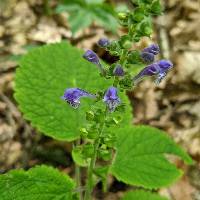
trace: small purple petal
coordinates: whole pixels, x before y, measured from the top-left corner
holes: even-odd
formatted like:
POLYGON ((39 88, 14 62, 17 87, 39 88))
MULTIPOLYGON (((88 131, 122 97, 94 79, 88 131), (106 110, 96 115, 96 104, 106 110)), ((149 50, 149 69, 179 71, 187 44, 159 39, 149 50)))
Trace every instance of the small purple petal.
POLYGON ((156 78, 155 81, 156 86, 157 85, 164 79, 167 74, 166 72, 161 72, 163 73, 159 73, 156 78))
POLYGON ((108 46, 109 44, 110 46, 110 41, 106 38, 101 38, 98 42, 97 44, 101 47, 104 48, 108 46))
POLYGON ((99 59, 96 53, 91 50, 88 50, 84 53, 83 58, 84 58, 90 62, 96 65, 97 65, 97 66, 102 74, 105 75, 106 72, 105 71, 101 64, 99 59))
POLYGON ((96 96, 85 91, 81 89, 77 88, 70 88, 66 90, 64 94, 61 98, 66 101, 74 108, 78 108, 80 104, 80 98, 82 97, 86 97, 95 98, 96 96))
POLYGON ((120 98, 118 97, 117 88, 113 87, 112 87, 108 88, 108 89, 105 94, 103 100, 107 105, 108 108, 110 112, 113 112, 115 109, 121 102, 120 98))
POLYGON ((118 76, 124 76, 125 73, 121 65, 117 64, 113 71, 113 75, 118 76))
POLYGON ((83 58, 84 58, 90 62, 96 64, 96 65, 100 65, 100 62, 98 57, 96 53, 91 50, 88 50, 84 53, 83 58))
POLYGON ((158 64, 160 68, 160 72, 164 72, 170 70, 173 66, 172 62, 168 60, 161 60, 156 63, 158 64))
POLYGON ((160 51, 159 46, 155 44, 153 44, 149 45, 146 49, 145 47, 142 52, 153 53, 151 54, 157 55, 160 51))
POLYGON ((154 60, 154 54, 152 53, 147 52, 143 52, 140 54, 142 59, 145 63, 152 63, 154 60))

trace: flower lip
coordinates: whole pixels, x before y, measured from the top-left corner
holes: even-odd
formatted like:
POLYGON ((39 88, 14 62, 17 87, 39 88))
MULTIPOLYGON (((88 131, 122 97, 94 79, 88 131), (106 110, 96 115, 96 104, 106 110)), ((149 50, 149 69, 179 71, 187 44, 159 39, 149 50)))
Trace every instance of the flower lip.
POLYGON ((172 67, 173 69, 173 65, 171 61, 167 60, 161 60, 156 63, 159 65, 161 71, 167 71, 171 69, 172 67))
POLYGON ((117 88, 110 86, 112 87, 109 87, 104 96, 103 100, 107 105, 108 108, 110 112, 113 112, 115 109, 121 102, 120 98, 118 97, 117 88))
POLYGON ((61 98, 66 101, 74 108, 78 108, 80 104, 80 98, 82 97, 86 97, 95 98, 96 96, 92 94, 88 93, 88 92, 78 88, 68 88, 70 89, 66 89, 63 96, 61 98))

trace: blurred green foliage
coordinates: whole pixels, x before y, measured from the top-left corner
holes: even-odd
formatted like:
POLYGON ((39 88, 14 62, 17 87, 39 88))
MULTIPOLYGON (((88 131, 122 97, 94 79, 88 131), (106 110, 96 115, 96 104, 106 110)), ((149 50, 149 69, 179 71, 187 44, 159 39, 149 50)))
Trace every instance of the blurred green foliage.
POLYGON ((106 29, 115 33, 117 29, 118 25, 115 8, 111 4, 105 3, 105 0, 72 0, 74 1, 68 0, 62 0, 56 9, 56 13, 58 13, 67 12, 69 15, 68 19, 69 25, 73 35, 78 32, 78 31, 90 26, 93 22, 95 22, 102 26, 106 29))

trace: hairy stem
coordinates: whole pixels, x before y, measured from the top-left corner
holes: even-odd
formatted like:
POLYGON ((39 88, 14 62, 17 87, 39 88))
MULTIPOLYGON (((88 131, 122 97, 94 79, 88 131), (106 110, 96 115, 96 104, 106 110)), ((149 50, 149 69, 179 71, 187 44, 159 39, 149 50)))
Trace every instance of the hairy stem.
MULTIPOLYGON (((75 165, 75 174, 76 186, 77 188, 81 188, 81 176, 80 167, 77 165, 75 165)), ((80 141, 79 140, 73 143, 73 148, 74 148, 80 144, 80 141)), ((82 191, 80 191, 79 195, 79 199, 82 200, 83 199, 82 196, 82 191)))
POLYGON ((100 144, 101 138, 105 124, 107 114, 107 110, 106 108, 104 117, 104 121, 101 125, 99 130, 99 134, 97 139, 95 140, 94 145, 94 152, 89 165, 87 174, 87 178, 86 189, 85 193, 84 200, 91 200, 93 185, 93 171, 95 167, 95 165, 97 158, 98 149, 100 144))

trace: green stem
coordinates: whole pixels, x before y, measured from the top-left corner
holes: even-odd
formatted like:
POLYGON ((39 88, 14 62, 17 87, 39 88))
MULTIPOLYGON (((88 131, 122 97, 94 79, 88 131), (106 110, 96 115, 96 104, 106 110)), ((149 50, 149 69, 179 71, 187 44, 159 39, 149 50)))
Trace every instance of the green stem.
POLYGON ((126 64, 127 58, 127 54, 129 52, 125 49, 123 49, 122 54, 120 57, 119 63, 123 66, 126 64))
MULTIPOLYGON (((75 168, 75 174, 76 186, 77 188, 81 188, 81 175, 80 168, 76 163, 75 168)), ((79 140, 73 143, 73 148, 74 148, 80 144, 80 141, 79 140)), ((82 191, 80 191, 79 195, 79 199, 82 200, 82 191)))
POLYGON ((99 134, 97 139, 95 140, 94 145, 94 153, 91 159, 88 169, 87 178, 86 189, 85 193, 84 200, 90 200, 91 198, 92 191, 93 187, 93 180, 92 175, 93 177, 93 172, 95 165, 97 157, 98 149, 100 144, 101 138, 105 124, 105 122, 107 114, 107 109, 106 109, 104 118, 104 122, 102 123, 100 128, 99 130, 99 134))
POLYGON ((50 5, 49 0, 43 0, 44 6, 44 11, 46 15, 51 15, 52 11, 50 6, 49 3, 50 5))

